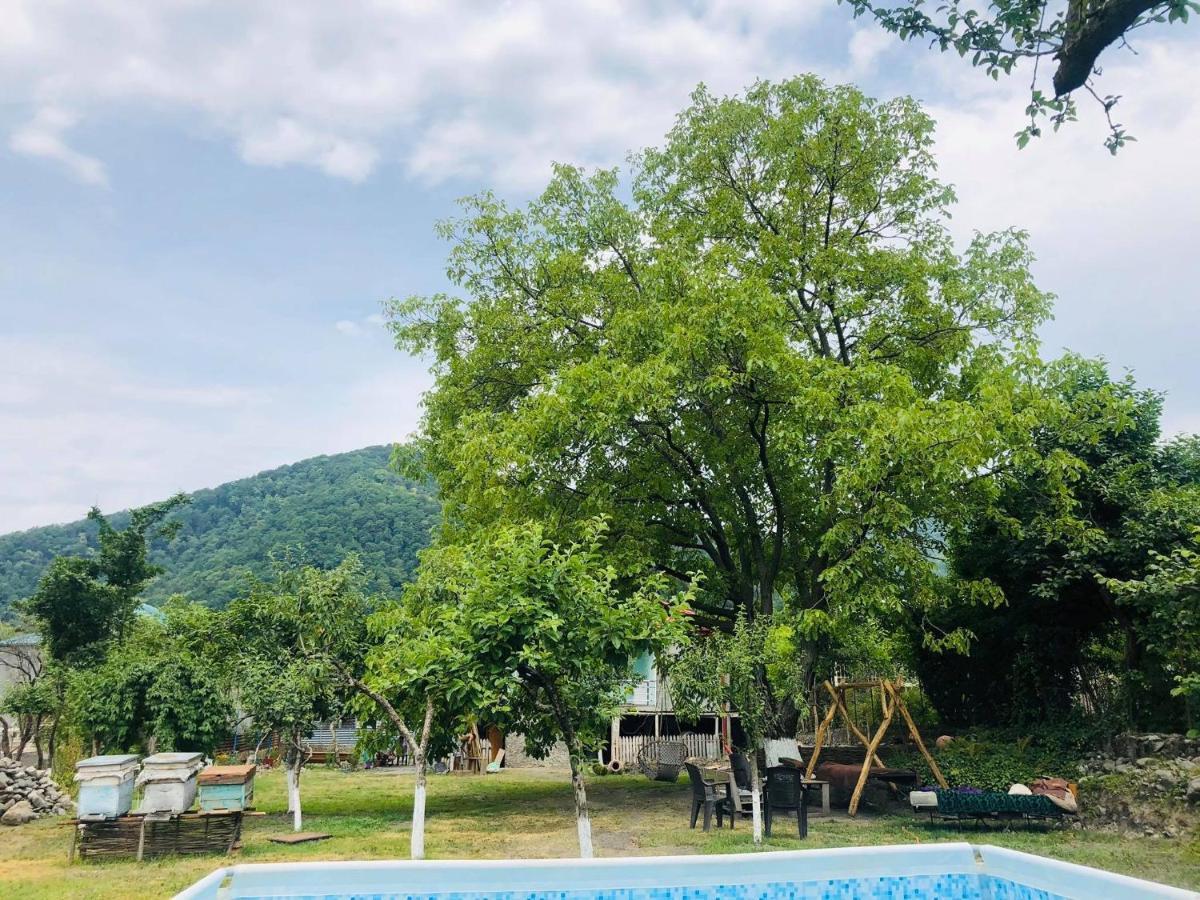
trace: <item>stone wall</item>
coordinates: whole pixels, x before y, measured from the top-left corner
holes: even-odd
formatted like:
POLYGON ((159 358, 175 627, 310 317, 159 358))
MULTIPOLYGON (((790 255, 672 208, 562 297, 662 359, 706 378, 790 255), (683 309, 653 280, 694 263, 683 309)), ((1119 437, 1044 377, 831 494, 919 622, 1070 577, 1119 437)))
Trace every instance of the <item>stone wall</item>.
POLYGON ((1200 832, 1200 741, 1180 735, 1148 734, 1144 735, 1124 734, 1113 739, 1111 751, 1092 755, 1081 765, 1080 792, 1080 815, 1085 826, 1127 833, 1176 837, 1200 832))
POLYGON ((505 736, 505 755, 504 766, 512 768, 558 768, 567 769, 570 765, 569 754, 565 744, 561 742, 556 743, 551 749, 550 753, 543 759, 535 759, 526 752, 524 736, 519 734, 510 734, 505 736))

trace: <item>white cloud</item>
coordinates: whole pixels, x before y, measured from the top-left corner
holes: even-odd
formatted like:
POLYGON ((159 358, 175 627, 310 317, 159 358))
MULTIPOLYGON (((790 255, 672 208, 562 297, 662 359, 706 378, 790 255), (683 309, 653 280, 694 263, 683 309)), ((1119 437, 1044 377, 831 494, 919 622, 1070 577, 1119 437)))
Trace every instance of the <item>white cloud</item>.
POLYGON ((373 313, 356 320, 346 319, 340 320, 335 323, 334 327, 340 334, 354 338, 366 336, 371 337, 377 335, 386 324, 386 319, 381 313, 373 313))
POLYGON ((60 163, 78 180, 87 184, 102 186, 107 185, 106 167, 98 160, 71 148, 64 140, 64 134, 78 121, 76 116, 62 109, 51 106, 40 108, 30 121, 15 130, 10 137, 9 146, 12 151, 29 156, 47 159, 60 163))
POLYGON ((890 48, 898 44, 896 36, 875 25, 865 24, 854 31, 848 45, 848 54, 850 62, 850 77, 855 78, 862 77, 873 72, 880 57, 890 48))
POLYGON ((250 163, 273 166, 280 166, 295 163, 313 165, 329 175, 357 182, 364 180, 375 166, 378 154, 372 146, 362 141, 342 139, 333 134, 314 131, 290 118, 280 119, 263 129, 253 129, 241 138, 240 147, 243 158, 250 163))
POLYGON ((1139 56, 1116 55, 1105 68, 1104 83, 1125 95, 1116 111, 1138 140, 1113 157, 1101 145, 1106 132, 1100 108, 1088 98, 1079 98, 1080 120, 1017 150, 1013 136, 1021 127, 1029 80, 1017 76, 993 86, 985 79, 958 80, 954 98, 929 108, 939 124, 937 150, 942 176, 958 190, 953 226, 959 236, 1013 226, 1027 229, 1038 260, 1035 271, 1041 287, 1056 293, 1055 320, 1043 329, 1046 355, 1056 355, 1066 348, 1107 358, 1117 374, 1130 366, 1140 383, 1167 391, 1166 431, 1173 431, 1197 419, 1200 391, 1191 336, 1200 333, 1200 300, 1196 287, 1195 235, 1200 231, 1200 170, 1189 162, 1200 142, 1200 97, 1194 89, 1194 51, 1186 45, 1142 43, 1139 56))
MULTIPOLYGON (((658 139, 697 82, 706 80, 719 90, 737 90, 758 75, 774 76, 798 70, 795 55, 768 52, 771 41, 794 31, 798 47, 801 29, 815 21, 823 6, 819 0, 771 0, 750 5, 721 0, 691 4, 650 4, 637 0, 587 0, 575 3, 464 0, 402 4, 355 0, 338 3, 249 0, 237 4, 145 3, 140 0, 46 3, 41 0, 9 0, 3 18, 15 26, 0 58, 0 98, 10 103, 49 103, 88 111, 89 117, 137 104, 186 115, 206 131, 226 136, 246 161, 260 166, 305 165, 351 181, 363 181, 385 158, 399 161, 409 173, 432 182, 466 174, 521 188, 544 178, 550 160, 589 163, 618 161, 626 150, 658 139)), ((82 171, 87 162, 62 146, 56 157, 82 171)))
POLYGON ((288 371, 280 370, 278 383, 251 388, 228 384, 164 385, 157 374, 139 372, 81 340, 0 337, 0 532, 80 518, 93 503, 109 511, 162 499, 175 491, 207 487, 310 456, 402 439, 414 429, 419 416, 418 399, 429 380, 398 354, 377 372, 341 382, 328 395, 296 382, 288 371))

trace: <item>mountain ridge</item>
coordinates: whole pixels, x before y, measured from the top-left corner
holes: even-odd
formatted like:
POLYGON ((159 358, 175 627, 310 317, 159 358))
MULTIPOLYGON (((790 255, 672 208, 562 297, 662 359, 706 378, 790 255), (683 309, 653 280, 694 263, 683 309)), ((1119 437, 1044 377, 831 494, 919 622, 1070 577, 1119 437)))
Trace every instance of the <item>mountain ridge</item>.
MULTIPOLYGON (((318 565, 333 565, 353 551, 361 555, 371 590, 394 592, 407 580, 416 564, 417 552, 427 545, 441 512, 433 486, 405 479, 389 467, 391 447, 378 445, 344 453, 317 456, 190 493, 191 503, 171 515, 181 526, 172 542, 155 541, 151 547, 151 558, 166 570, 146 589, 145 600, 159 602, 176 593, 216 606, 221 606, 245 586, 247 572, 261 577, 269 573, 272 555, 287 553, 318 565)), ((11 617, 12 603, 31 594, 49 562, 58 554, 86 555, 96 548, 96 525, 84 519, 72 523, 41 526, 0 535, 0 619, 11 617)), ((128 510, 109 516, 116 528, 128 521, 128 510)))

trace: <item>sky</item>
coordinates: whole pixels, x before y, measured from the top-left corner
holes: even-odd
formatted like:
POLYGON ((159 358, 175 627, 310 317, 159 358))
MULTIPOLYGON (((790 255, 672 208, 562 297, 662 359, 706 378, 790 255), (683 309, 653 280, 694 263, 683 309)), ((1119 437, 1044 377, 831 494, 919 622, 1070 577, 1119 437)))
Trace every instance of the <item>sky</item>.
POLYGON ((628 151, 657 144, 699 81, 726 95, 754 82, 813 72, 833 82, 855 82, 875 96, 913 95, 937 118, 941 176, 958 190, 952 225, 957 238, 1015 225, 1030 231, 1039 286, 1056 294, 1055 319, 1043 328, 1044 356, 1070 350, 1106 357, 1114 371, 1166 392, 1165 431, 1200 431, 1198 227, 1200 223, 1200 90, 1193 85, 1200 27, 1157 27, 1103 57, 1102 90, 1123 95, 1116 113, 1139 141, 1110 157, 1097 107, 1080 101, 1080 121, 1019 151, 1012 136, 1022 127, 1030 73, 993 83, 961 59, 898 42, 829 0, 492 2, 481 0, 365 0, 213 3, 180 0, 0 0, 0 532, 77 519, 93 504, 110 511, 219 483, 307 457, 404 439, 418 425, 427 364, 393 349, 379 313, 385 299, 443 290, 445 252, 432 226, 455 211, 455 198, 487 189, 520 203, 544 185, 552 162, 618 167, 628 151))

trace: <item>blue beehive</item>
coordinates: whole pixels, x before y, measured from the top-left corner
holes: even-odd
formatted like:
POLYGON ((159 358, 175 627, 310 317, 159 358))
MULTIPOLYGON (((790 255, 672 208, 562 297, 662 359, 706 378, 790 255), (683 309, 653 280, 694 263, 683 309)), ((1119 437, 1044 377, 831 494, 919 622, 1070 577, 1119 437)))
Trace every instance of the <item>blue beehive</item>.
POLYGON ((92 757, 76 763, 75 779, 79 786, 77 805, 77 813, 80 818, 100 817, 113 818, 127 814, 131 806, 135 780, 139 767, 139 757, 133 753, 92 757))
POLYGON ((224 810, 244 810, 253 806, 253 782, 256 766, 252 764, 227 766, 211 766, 203 770, 199 776, 199 800, 201 809, 210 812, 224 810))

